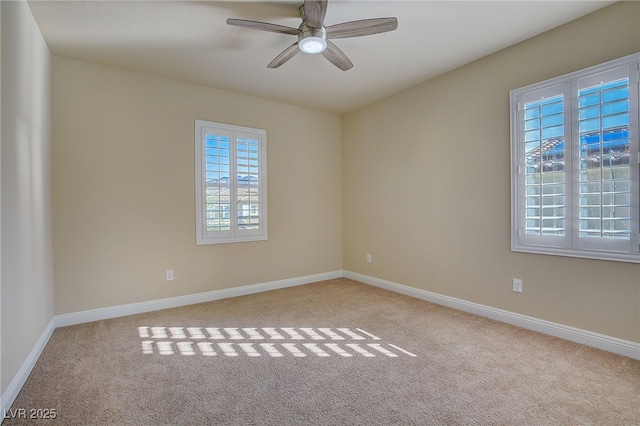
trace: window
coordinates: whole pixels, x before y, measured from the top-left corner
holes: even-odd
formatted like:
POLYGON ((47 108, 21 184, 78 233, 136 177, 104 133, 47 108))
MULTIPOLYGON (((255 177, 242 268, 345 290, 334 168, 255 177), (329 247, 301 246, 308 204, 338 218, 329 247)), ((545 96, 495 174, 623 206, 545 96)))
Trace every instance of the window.
POLYGON ((640 53, 549 80, 511 91, 512 235, 512 250, 640 263, 640 235, 639 72, 640 53))
POLYGON ((266 130, 246 128, 204 121, 195 120, 195 137, 196 236, 197 245, 263 240, 267 240, 266 130))

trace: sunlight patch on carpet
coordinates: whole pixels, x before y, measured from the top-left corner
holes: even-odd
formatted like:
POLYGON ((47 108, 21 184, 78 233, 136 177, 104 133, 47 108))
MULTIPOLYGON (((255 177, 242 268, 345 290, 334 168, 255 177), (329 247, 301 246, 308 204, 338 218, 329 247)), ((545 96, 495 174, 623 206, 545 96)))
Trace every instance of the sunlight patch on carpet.
POLYGON ((418 356, 393 344, 384 342, 382 338, 359 328, 335 328, 255 327, 178 327, 140 326, 137 331, 141 341, 142 353, 146 355, 220 356, 227 357, 327 357, 336 356, 345 358, 358 357, 373 358, 380 357, 395 358, 403 356, 415 357, 418 356), (255 342, 260 340, 270 341, 269 343, 255 342))

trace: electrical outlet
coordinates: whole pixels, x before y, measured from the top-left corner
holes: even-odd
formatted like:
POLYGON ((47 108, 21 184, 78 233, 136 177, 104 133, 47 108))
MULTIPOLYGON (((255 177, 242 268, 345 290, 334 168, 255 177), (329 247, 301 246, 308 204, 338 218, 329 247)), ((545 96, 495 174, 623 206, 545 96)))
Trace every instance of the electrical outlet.
POLYGON ((166 281, 170 281, 174 280, 174 271, 170 269, 168 270, 166 270, 165 275, 166 281))
POLYGON ((516 292, 522 293, 523 289, 523 282, 521 279, 515 278, 513 280, 513 291, 516 292))
POLYGON ((367 253, 366 256, 366 262, 368 263, 372 263, 372 258, 371 254, 367 253))

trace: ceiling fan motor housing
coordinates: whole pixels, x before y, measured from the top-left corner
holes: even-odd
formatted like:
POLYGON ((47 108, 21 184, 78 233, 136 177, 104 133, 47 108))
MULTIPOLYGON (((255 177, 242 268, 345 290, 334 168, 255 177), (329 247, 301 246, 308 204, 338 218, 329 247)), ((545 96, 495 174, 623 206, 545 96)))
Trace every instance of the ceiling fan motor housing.
POLYGON ((317 28, 312 28, 303 22, 299 27, 298 40, 298 46, 302 52, 310 54, 315 54, 323 52, 327 46, 327 37, 325 27, 317 28))

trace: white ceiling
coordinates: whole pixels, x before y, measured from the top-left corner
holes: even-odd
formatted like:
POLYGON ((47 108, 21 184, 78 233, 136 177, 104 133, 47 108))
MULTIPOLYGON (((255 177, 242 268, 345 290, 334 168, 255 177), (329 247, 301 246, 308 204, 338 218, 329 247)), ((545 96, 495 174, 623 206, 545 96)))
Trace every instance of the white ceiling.
POLYGON ((320 55, 299 54, 278 69, 267 69, 266 65, 283 50, 295 41, 297 37, 229 26, 225 22, 228 17, 269 22, 297 28, 300 22, 298 10, 303 1, 56 1, 29 1, 30 7, 52 54, 162 76, 334 113, 345 113, 358 108, 609 5, 613 1, 407 1, 329 0, 325 25, 360 19, 393 16, 398 18, 398 29, 394 32, 334 41, 354 62, 354 68, 343 73, 320 55))

